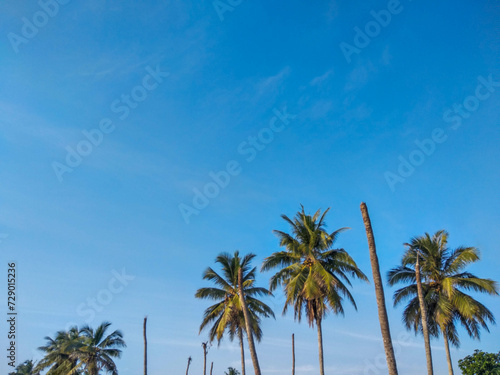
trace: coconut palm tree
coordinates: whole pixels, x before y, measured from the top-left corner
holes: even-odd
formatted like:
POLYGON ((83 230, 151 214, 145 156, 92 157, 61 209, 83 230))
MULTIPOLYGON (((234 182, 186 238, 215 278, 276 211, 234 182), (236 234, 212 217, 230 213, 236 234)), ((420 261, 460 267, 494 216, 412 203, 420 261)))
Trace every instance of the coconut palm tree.
POLYGON ((494 317, 490 310, 465 292, 474 291, 494 295, 498 295, 497 283, 490 279, 480 278, 464 270, 467 266, 480 260, 479 250, 474 247, 459 247, 453 250, 448 248, 448 233, 442 229, 433 235, 427 234, 414 238, 406 244, 407 249, 403 256, 401 265, 388 272, 389 285, 393 285, 403 283, 408 285, 394 292, 394 306, 398 305, 405 301, 409 301, 403 313, 403 321, 408 329, 413 329, 416 333, 422 330, 421 312, 417 289, 415 268, 418 256, 422 278, 422 286, 425 304, 428 314, 428 328, 431 336, 443 335, 450 375, 453 373, 449 344, 460 346, 456 323, 460 323, 471 338, 480 339, 480 327, 488 331, 488 322, 495 323, 494 317))
POLYGON ((49 369, 46 375, 79 375, 80 373, 77 359, 74 355, 75 351, 82 345, 82 338, 79 329, 75 326, 66 331, 58 331, 54 339, 50 337, 45 337, 46 345, 40 347, 37 349, 45 353, 44 357, 35 368, 39 372, 48 368, 49 369))
POLYGON ((106 336, 107 331, 112 323, 104 322, 95 329, 85 325, 81 330, 81 334, 83 339, 83 345, 77 348, 75 355, 84 369, 87 375, 97 375, 103 370, 112 375, 118 375, 118 371, 113 359, 121 357, 121 348, 126 347, 122 334, 118 329, 106 336))
POLYGON ((227 372, 225 372, 225 375, 239 375, 239 372, 235 369, 233 367, 229 367, 227 372))
POLYGON ((259 341, 262 337, 262 331, 260 325, 262 317, 275 317, 272 309, 256 297, 263 296, 273 296, 267 289, 255 286, 255 280, 256 268, 251 268, 251 262, 255 255, 250 253, 241 259, 238 250, 233 255, 222 253, 216 257, 216 261, 222 268, 221 275, 209 267, 203 274, 203 279, 215 283, 216 287, 201 288, 195 293, 195 298, 210 299, 217 302, 206 309, 200 327, 200 334, 206 327, 211 326, 209 333, 210 342, 217 340, 219 345, 226 331, 231 341, 237 336, 240 344, 243 375, 245 374, 243 333, 246 332, 243 310, 238 291, 238 271, 241 267, 243 274, 243 288, 249 312, 253 336, 259 341))
POLYGON ((27 360, 21 364, 19 364, 16 368, 14 372, 9 373, 9 375, 39 375, 39 371, 36 370, 36 362, 32 360, 27 360))
POLYGON ((346 284, 350 286, 349 276, 367 281, 367 277, 358 267, 350 255, 343 249, 333 249, 334 244, 340 233, 348 228, 342 228, 330 233, 326 232, 324 219, 329 210, 323 211, 319 210, 312 216, 305 213, 303 205, 293 220, 282 214, 282 218, 291 226, 291 234, 280 231, 274 231, 280 241, 280 246, 286 250, 277 252, 266 258, 262 266, 263 271, 279 268, 279 271, 270 279, 270 286, 271 292, 283 284, 286 298, 283 314, 293 305, 296 320, 301 321, 303 310, 311 328, 316 323, 318 335, 320 374, 324 375, 323 345, 322 334, 322 322, 328 312, 336 314, 344 314, 343 302, 346 298, 356 309, 356 304, 346 284))

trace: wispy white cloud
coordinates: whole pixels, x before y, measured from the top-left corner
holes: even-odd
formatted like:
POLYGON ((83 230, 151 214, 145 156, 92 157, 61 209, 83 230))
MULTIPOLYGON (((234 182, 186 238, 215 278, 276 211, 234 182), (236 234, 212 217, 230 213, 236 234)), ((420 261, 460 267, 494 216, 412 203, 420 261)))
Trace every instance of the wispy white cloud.
POLYGON ((334 74, 334 70, 332 69, 330 69, 321 75, 314 78, 310 81, 310 86, 318 86, 329 80, 333 75, 334 74))
POLYGON ((14 144, 23 144, 29 139, 30 141, 34 139, 53 147, 63 147, 69 137, 75 133, 74 129, 70 129, 57 126, 54 122, 50 122, 46 117, 33 112, 28 107, 5 101, 0 101, 0 113, 2 113, 2 118, 0 121, 0 127, 5 138, 10 142, 14 144))
POLYGON ((283 84, 285 80, 289 75, 292 69, 288 66, 286 66, 276 74, 271 76, 262 78, 258 80, 255 86, 256 88, 257 95, 262 95, 276 92, 283 84))

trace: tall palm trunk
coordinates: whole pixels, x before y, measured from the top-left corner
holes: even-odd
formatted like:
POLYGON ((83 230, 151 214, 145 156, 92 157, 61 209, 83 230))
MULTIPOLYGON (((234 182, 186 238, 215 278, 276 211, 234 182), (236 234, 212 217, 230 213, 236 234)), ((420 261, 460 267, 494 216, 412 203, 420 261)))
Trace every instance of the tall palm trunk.
POLYGON ((211 362, 210 375, 212 375, 214 362, 211 362))
POLYGON ((147 375, 147 340, 146 331, 147 319, 147 315, 144 319, 143 328, 144 346, 144 375, 147 375))
POLYGON ((454 372, 451 357, 449 345, 449 342, 446 334, 445 329, 442 329, 443 339, 444 337, 445 348, 447 359, 449 374, 450 375, 454 375, 454 372))
POLYGON ((245 367, 245 356, 244 349, 243 332, 241 327, 239 327, 238 330, 238 335, 240 343, 241 354, 242 370, 242 375, 244 375, 246 374, 245 367))
POLYGON ((316 322, 318 334, 318 341, 319 355, 320 375, 324 375, 324 365, 323 346, 322 329, 321 322, 321 318, 319 317, 320 318, 316 318, 316 322))
POLYGON ((375 242, 370 219, 367 207, 365 203, 361 203, 360 207, 367 236, 369 248, 371 264, 374 281, 376 297, 378 309, 378 314, 387 362, 389 375, 397 375, 398 373, 396 360, 393 347, 385 300, 382 278, 381 277, 375 242))
POLYGON ((430 342, 430 338, 428 329, 428 325, 427 310, 425 305, 421 281, 419 255, 417 251, 417 256, 416 260, 415 271, 418 298, 421 314, 422 327, 424 338, 425 348, 427 363, 427 369, 428 375, 433 375, 433 369, 432 356, 430 342))
POLYGON ((292 375, 295 375, 295 345, 294 334, 292 334, 292 375))
POLYGON ((254 368, 255 375, 261 375, 261 372, 256 351, 251 327, 250 316, 246 302, 245 297, 243 290, 243 283, 242 268, 240 267, 238 271, 238 281, 239 293, 243 311, 244 316, 249 347, 250 352, 254 368))

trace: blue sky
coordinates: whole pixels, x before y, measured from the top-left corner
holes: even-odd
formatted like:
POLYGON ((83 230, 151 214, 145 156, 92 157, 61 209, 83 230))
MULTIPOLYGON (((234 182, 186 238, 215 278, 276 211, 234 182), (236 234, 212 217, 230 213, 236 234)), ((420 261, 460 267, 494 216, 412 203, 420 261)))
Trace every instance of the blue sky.
MULTIPOLYGON (((192 371, 201 371, 203 334, 197 332, 207 302, 194 300, 195 289, 206 285, 200 275, 220 251, 257 253, 256 266, 279 246, 271 230, 287 230, 280 214, 294 215, 302 203, 309 212, 329 207, 328 228, 351 227, 337 243, 349 251, 364 272, 371 275, 365 235, 358 204, 367 202, 372 218, 383 273, 400 261, 404 243, 413 236, 446 228, 450 233, 450 246, 478 246, 483 260, 470 269, 484 277, 499 278, 498 227, 500 68, 500 10, 496 1, 470 2, 377 1, 368 3, 331 1, 275 3, 244 1, 219 14, 211 1, 161 1, 127 2, 90 0, 83 3, 71 1, 49 9, 53 16, 46 16, 38 2, 5 2, 0 5, 0 130, 0 235, 1 276, 6 279, 6 263, 14 259, 18 265, 18 360, 31 359, 45 336, 89 318, 87 298, 112 296, 90 322, 93 326, 107 319, 124 332, 128 346, 118 364, 122 375, 142 372, 142 318, 149 315, 149 362, 151 375, 185 371, 187 356, 193 356, 192 371), (230 161, 233 173, 225 187, 214 190, 210 173, 224 171, 230 161), (106 130, 90 147, 82 131, 93 132, 103 123, 106 130), (209 192, 214 197, 193 207, 194 190, 209 192), (384 27, 374 23, 373 13, 387 15, 387 9, 394 9, 384 27), (68 149, 85 154, 70 167, 66 162, 68 149), (358 49, 347 60, 340 47, 342 42, 358 49), (112 281, 116 273, 131 275, 120 287, 112 281), (372 34, 363 38, 356 48, 355 28, 372 34), (191 215, 182 214, 179 205, 191 206, 191 215), (276 111, 289 114, 283 121, 276 120, 276 111)), ((359 311, 347 307, 346 317, 329 316, 324 325, 326 373, 347 374, 382 373, 383 352, 372 284, 354 283, 353 292, 359 311)), ((290 365, 290 335, 296 333, 298 375, 318 373, 316 332, 305 324, 296 324, 290 314, 281 318, 282 297, 280 292, 270 302, 278 319, 263 321, 264 338, 257 348, 264 373, 288 373, 290 365)), ((400 321, 402 308, 391 308, 392 288, 386 287, 392 332, 399 339, 398 362, 401 373, 411 375, 426 371, 422 338, 406 334, 400 321)), ((499 327, 493 326, 480 342, 469 340, 461 330, 462 347, 451 352, 455 362, 476 348, 498 352, 499 327)), ((227 341, 209 351, 215 374, 240 363, 238 347, 227 341)), ((436 373, 446 372, 443 342, 433 341, 436 373)), ((500 298, 478 296, 499 318, 500 298)), ((270 274, 258 274, 258 283, 266 287, 270 274)), ((3 374, 7 369, 6 358, 0 359, 3 374)))

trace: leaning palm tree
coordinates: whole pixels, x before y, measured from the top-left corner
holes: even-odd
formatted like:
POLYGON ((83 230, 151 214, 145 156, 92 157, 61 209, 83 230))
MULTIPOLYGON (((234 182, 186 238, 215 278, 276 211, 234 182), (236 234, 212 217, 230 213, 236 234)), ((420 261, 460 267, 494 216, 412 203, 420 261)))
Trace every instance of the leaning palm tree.
POLYGON ((324 375, 323 343, 322 336, 322 322, 328 312, 336 314, 344 314, 343 302, 346 298, 356 309, 356 304, 346 284, 352 286, 348 276, 368 281, 367 277, 358 267, 350 255, 343 249, 335 249, 333 246, 340 233, 348 228, 342 228, 330 233, 326 232, 325 217, 329 209, 323 211, 319 210, 312 216, 305 213, 303 205, 293 220, 282 214, 282 218, 291 226, 291 234, 280 231, 274 231, 280 241, 280 246, 286 250, 277 252, 266 258, 262 266, 263 271, 279 268, 279 271, 270 279, 270 286, 271 292, 283 284, 286 298, 283 314, 293 305, 296 320, 300 321, 304 310, 308 322, 311 327, 316 323, 318 335, 320 374, 324 375))
POLYGON ((39 371, 37 370, 36 369, 36 362, 32 360, 26 360, 26 361, 16 367, 14 372, 9 373, 9 375, 39 375, 39 371))
POLYGON ((217 287, 201 288, 195 294, 196 298, 215 300, 217 302, 205 310, 203 320, 200 326, 200 334, 206 327, 211 326, 209 333, 210 342, 217 340, 219 345, 226 331, 231 341, 237 336, 240 344, 242 367, 242 374, 245 375, 245 366, 243 334, 246 330, 243 310, 238 291, 238 271, 241 267, 243 274, 243 288, 248 308, 253 336, 259 341, 262 337, 262 331, 260 325, 261 317, 275 317, 272 309, 256 297, 263 296, 273 296, 267 289, 255 286, 255 280, 256 268, 251 268, 251 262, 255 255, 250 253, 241 259, 238 250, 232 255, 222 252, 216 259, 216 263, 220 264, 222 268, 221 275, 209 267, 203 274, 203 279, 214 282, 217 287))
POLYGON ((121 348, 126 347, 122 334, 118 329, 106 336, 106 332, 112 323, 104 322, 95 329, 85 325, 80 331, 84 340, 82 345, 75 354, 85 371, 87 375, 97 375, 103 370, 112 375, 118 375, 117 367, 113 359, 121 357, 121 348))
POLYGON ((458 347, 460 343, 456 326, 457 321, 463 326, 470 337, 480 339, 480 327, 488 331, 488 322, 495 323, 494 317, 490 310, 465 292, 472 291, 486 293, 492 295, 498 295, 497 283, 490 279, 480 278, 464 270, 467 266, 480 260, 480 255, 478 249, 474 247, 459 247, 453 250, 448 248, 448 233, 442 229, 431 236, 427 233, 420 237, 413 238, 410 243, 406 244, 407 249, 403 257, 401 265, 388 272, 389 285, 393 285, 401 283, 410 284, 394 292, 394 306, 398 305, 405 301, 409 301, 403 313, 403 321, 408 329, 413 329, 416 333, 422 330, 421 310, 417 290, 415 265, 419 259, 422 278, 422 291, 428 316, 428 328, 431 336, 443 336, 447 358, 449 374, 453 375, 453 369, 449 347, 449 343, 458 347))
POLYGON ((397 365, 392 341, 385 299, 385 296, 376 247, 371 221, 366 204, 362 201, 360 207, 367 237, 369 251, 375 290, 380 325, 388 369, 389 375, 398 375, 397 365))
POLYGON ((83 341, 80 330, 75 326, 66 331, 58 331, 54 339, 50 337, 45 337, 46 345, 40 347, 37 349, 45 353, 44 357, 36 366, 35 370, 39 372, 48 368, 46 375, 79 375, 80 371, 77 358, 75 358, 75 352, 83 345, 83 341))

